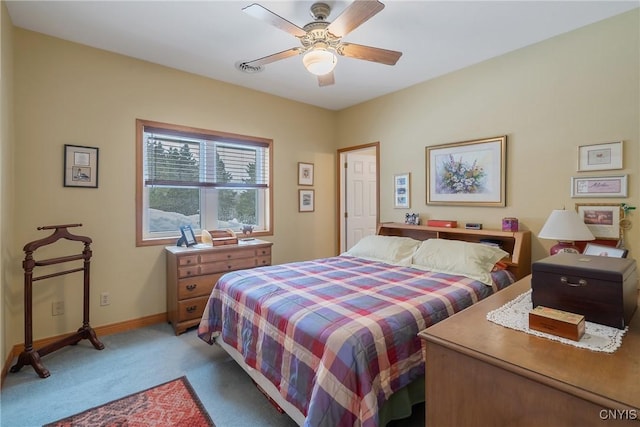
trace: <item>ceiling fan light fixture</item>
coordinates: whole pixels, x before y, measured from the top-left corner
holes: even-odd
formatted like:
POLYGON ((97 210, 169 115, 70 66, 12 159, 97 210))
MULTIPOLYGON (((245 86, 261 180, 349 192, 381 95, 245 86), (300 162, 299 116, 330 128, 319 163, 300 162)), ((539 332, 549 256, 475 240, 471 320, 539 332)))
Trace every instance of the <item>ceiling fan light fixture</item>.
POLYGON ((307 52, 303 57, 303 63, 306 69, 312 74, 320 76, 325 75, 333 71, 337 62, 337 56, 332 52, 323 48, 316 48, 307 52))

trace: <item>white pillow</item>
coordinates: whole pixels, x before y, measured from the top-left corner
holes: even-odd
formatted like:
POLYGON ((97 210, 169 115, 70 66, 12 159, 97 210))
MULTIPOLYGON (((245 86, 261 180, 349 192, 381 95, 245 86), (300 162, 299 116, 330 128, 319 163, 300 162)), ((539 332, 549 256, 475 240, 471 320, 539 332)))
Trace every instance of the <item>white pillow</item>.
POLYGON ((414 254, 411 266, 419 269, 464 276, 477 280, 490 286, 494 285, 490 273, 497 262, 510 254, 499 248, 491 246, 485 244, 443 239, 430 239, 423 242, 414 254))
POLYGON ((411 263, 413 254, 421 243, 420 241, 407 237, 372 235, 364 237, 360 240, 350 249, 343 254, 387 263, 396 265, 409 266, 411 263))

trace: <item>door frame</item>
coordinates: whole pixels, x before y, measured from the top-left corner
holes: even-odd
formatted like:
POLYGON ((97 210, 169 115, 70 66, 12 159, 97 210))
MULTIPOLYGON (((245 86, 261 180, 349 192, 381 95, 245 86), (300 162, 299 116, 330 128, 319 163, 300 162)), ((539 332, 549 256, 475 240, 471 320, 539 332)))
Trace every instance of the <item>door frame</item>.
POLYGON ((374 147, 376 162, 376 227, 380 220, 380 142, 366 144, 343 148, 337 150, 337 192, 337 222, 339 228, 336 245, 338 255, 345 246, 346 233, 345 235, 345 217, 346 211, 345 192, 345 163, 347 155, 358 151, 369 150, 374 147))

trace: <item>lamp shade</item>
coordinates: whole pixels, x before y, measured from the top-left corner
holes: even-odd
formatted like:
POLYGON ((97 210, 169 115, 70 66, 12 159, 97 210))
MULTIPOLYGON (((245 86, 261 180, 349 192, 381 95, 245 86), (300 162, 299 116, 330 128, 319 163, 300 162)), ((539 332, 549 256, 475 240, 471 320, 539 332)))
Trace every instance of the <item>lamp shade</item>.
POLYGON ((336 56, 330 51, 323 48, 314 48, 306 53, 303 57, 303 64, 310 73, 320 76, 330 73, 335 67, 337 60, 336 56))
POLYGON ((558 240, 560 243, 551 249, 551 254, 562 252, 571 252, 580 253, 572 243, 576 241, 585 241, 594 240, 595 238, 583 221, 576 212, 567 210, 553 210, 538 235, 539 238, 546 239, 558 240))

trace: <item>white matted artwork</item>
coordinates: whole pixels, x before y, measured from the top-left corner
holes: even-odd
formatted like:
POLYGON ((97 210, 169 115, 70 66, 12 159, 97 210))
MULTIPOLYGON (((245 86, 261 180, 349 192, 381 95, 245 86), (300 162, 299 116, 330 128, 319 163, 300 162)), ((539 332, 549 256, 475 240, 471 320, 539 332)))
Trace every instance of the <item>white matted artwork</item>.
POLYGON ((64 187, 77 187, 98 188, 98 155, 99 149, 95 147, 80 146, 64 144, 64 178, 63 183, 64 187))
POLYGON ((584 197, 627 197, 627 192, 628 186, 627 179, 627 175, 621 175, 617 176, 583 177, 571 177, 571 197, 575 198, 584 197))
POLYGON ((312 212, 315 210, 314 203, 314 190, 305 190, 302 189, 298 190, 299 194, 299 212, 312 212))
POLYGON ((604 143, 600 144, 584 145, 578 147, 578 171, 610 170, 623 169, 623 141, 615 141, 617 142, 604 143))
POLYGON ((298 185, 308 186, 312 186, 314 181, 314 164, 308 163, 298 162, 298 185))
POLYGON ((620 226, 620 222, 622 218, 622 208, 620 204, 595 203, 591 204, 586 203, 584 204, 576 204, 577 213, 597 239, 613 239, 617 240, 621 238, 622 234, 622 230, 620 226))
POLYGON ((394 208, 410 208, 410 173, 402 173, 394 175, 394 208))

